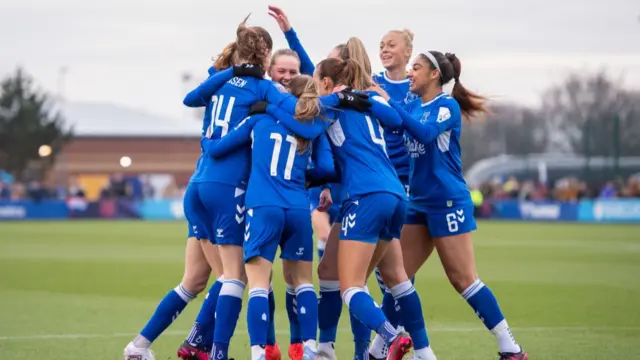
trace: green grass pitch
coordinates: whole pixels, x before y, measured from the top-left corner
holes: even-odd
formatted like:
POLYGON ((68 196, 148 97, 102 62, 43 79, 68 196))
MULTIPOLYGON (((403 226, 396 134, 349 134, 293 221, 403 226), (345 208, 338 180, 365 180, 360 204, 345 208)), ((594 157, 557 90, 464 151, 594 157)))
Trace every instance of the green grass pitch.
MULTIPOLYGON (((142 327, 163 295, 178 284, 182 275, 186 225, 180 222, 163 223, 141 222, 38 222, 0 223, 0 359, 95 360, 120 359, 124 346, 142 327)), ((496 295, 517 339, 529 353, 531 359, 570 360, 640 359, 640 226, 482 222, 474 237, 479 275, 496 295)), ((436 255, 417 276, 416 287, 421 296, 432 345, 440 360, 478 360, 497 359, 497 346, 492 335, 485 330, 473 312, 447 282, 436 255)), ((153 346, 158 359, 175 359, 175 350, 188 332, 203 299, 200 295, 153 346)), ((285 353, 288 340, 283 281, 276 278, 274 285, 278 301, 277 316, 278 340, 285 353)), ((249 359, 246 319, 242 314, 232 344, 231 354, 238 359, 249 359)), ((352 346, 348 318, 343 315, 337 345, 340 359, 352 358, 352 346)), ((372 294, 379 300, 380 295, 376 285, 371 281, 372 294)))

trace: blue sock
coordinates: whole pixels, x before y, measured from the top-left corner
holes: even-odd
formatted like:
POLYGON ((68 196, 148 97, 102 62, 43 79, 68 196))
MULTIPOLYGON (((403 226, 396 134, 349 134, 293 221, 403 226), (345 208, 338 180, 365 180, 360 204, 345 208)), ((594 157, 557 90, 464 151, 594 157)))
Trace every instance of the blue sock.
POLYGON ((290 344, 302 343, 301 333, 298 319, 297 314, 297 310, 295 290, 292 285, 288 284, 286 286, 286 308, 289 322, 290 332, 290 344))
POLYGON ((166 329, 183 310, 189 301, 193 299, 196 296, 188 292, 180 284, 174 289, 169 292, 160 302, 151 318, 143 329, 139 334, 150 342, 155 341, 158 336, 166 329))
POLYGON ((215 327, 215 311, 219 294, 224 280, 222 276, 216 281, 211 286, 189 335, 187 338, 187 342, 192 345, 206 349, 211 349, 213 338, 213 331, 215 327))
POLYGON ((247 313, 247 320, 250 343, 251 346, 258 345, 267 345, 267 341, 270 321, 269 316, 269 308, 268 289, 254 288, 249 291, 249 297, 247 313))
POLYGON ((375 273, 378 285, 383 296, 384 296, 387 291, 387 289, 386 285, 385 285, 381 274, 377 267, 375 269, 375 273))
POLYGON ((399 313, 406 331, 409 333, 414 343, 414 348, 417 350, 425 348, 429 346, 429 341, 423 316, 421 303, 418 295, 410 280, 397 285, 391 289, 391 293, 398 304, 400 309, 399 313))
POLYGON ((228 346, 234 333, 242 306, 242 300, 245 284, 239 280, 229 279, 224 281, 221 289, 216 308, 216 317, 214 335, 214 347, 216 359, 223 360, 228 359, 228 346))
POLYGON ((381 309, 377 307, 369 294, 367 294, 363 288, 353 287, 346 290, 343 295, 344 302, 348 307, 351 314, 352 314, 371 330, 375 330, 380 335, 389 343, 397 336, 397 332, 393 326, 386 319, 381 309))
POLYGON ((480 319, 489 330, 491 330, 502 321, 505 319, 495 297, 489 288, 484 285, 482 281, 478 279, 461 294, 473 309, 480 319))
POLYGON ((318 308, 319 341, 321 343, 336 342, 337 330, 342 309, 342 299, 340 295, 340 286, 339 281, 323 280, 319 280, 320 286, 320 296, 318 308))
POLYGON ((401 325, 401 317, 399 311, 399 306, 397 302, 394 298, 390 291, 386 291, 383 297, 382 305, 382 309, 386 317, 391 324, 396 328, 401 325))
POLYGON ((275 298, 272 286, 270 286, 268 297, 269 307, 269 327, 267 335, 267 340, 266 345, 275 345, 276 341, 275 324, 275 298))
POLYGON ((298 321, 300 325, 301 337, 303 341, 312 340, 317 340, 318 318, 318 299, 313 284, 302 284, 296 288, 296 297, 298 321))
POLYGON ((371 336, 371 330, 364 324, 360 321, 350 312, 350 322, 352 333, 354 338, 355 352, 356 358, 360 356, 366 359, 366 354, 368 354, 368 350, 371 336))

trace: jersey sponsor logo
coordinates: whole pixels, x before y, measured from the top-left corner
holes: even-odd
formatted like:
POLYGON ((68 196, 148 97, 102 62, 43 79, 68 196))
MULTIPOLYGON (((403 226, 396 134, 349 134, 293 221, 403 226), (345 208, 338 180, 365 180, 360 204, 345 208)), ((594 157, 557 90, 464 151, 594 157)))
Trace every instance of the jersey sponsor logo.
POLYGON ((412 158, 417 158, 422 155, 426 155, 426 149, 424 145, 416 140, 405 137, 405 145, 409 154, 412 158))
POLYGON ((450 119, 451 117, 451 113, 449 109, 449 108, 444 107, 440 107, 438 113, 437 119, 436 121, 437 123, 441 123, 450 119))
POLYGON ((356 224, 356 218, 357 214, 355 213, 348 213, 343 219, 341 228, 344 235, 345 236, 349 235, 348 234, 348 230, 354 228, 356 224))

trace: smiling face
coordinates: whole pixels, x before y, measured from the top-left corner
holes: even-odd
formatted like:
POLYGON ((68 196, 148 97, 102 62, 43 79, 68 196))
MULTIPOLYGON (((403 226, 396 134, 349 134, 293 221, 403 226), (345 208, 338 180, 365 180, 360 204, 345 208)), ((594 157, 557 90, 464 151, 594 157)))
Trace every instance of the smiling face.
POLYGON ((410 81, 410 91, 420 95, 426 93, 430 85, 434 82, 438 82, 440 75, 438 71, 434 69, 427 58, 420 54, 415 60, 408 74, 408 77, 410 81))
POLYGON ((408 37, 407 35, 399 31, 391 31, 383 37, 380 43, 379 53, 380 59, 385 69, 395 69, 405 67, 410 59, 412 51, 411 46, 407 41, 408 37))
POLYGON ((290 55, 276 55, 269 69, 269 74, 272 80, 280 83, 285 86, 288 86, 291 79, 300 74, 299 67, 300 69, 300 64, 299 60, 295 57, 290 55))

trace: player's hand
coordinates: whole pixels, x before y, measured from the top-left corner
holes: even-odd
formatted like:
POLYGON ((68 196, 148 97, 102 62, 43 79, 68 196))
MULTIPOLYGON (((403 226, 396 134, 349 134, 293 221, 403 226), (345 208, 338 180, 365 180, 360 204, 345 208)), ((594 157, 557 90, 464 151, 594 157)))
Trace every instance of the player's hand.
POLYGON ((357 111, 362 112, 366 111, 371 105, 369 101, 369 96, 366 94, 358 93, 354 92, 349 89, 346 89, 342 91, 335 94, 339 97, 339 104, 344 107, 352 109, 357 111))
POLYGON ((366 90, 371 91, 378 93, 381 96, 386 100, 389 101, 390 99, 390 97, 387 92, 374 82, 373 81, 373 85, 366 90))
POLYGON ((321 193, 319 199, 319 204, 317 208, 317 210, 323 212, 327 212, 333 204, 333 200, 332 200, 330 188, 325 188, 321 193))
POLYGON ((250 109, 249 114, 250 115, 259 114, 263 114, 267 113, 267 106, 269 105, 268 102, 264 101, 260 101, 258 102, 253 104, 250 109))
POLYGON ((286 15, 283 10, 275 6, 270 5, 269 7, 268 5, 269 12, 268 12, 270 16, 274 18, 277 22, 280 28, 283 32, 287 32, 291 30, 292 27, 286 15))
POLYGON ((253 64, 248 64, 244 63, 246 64, 233 65, 233 75, 237 77, 248 76, 262 79, 264 76, 264 70, 260 66, 253 64))

